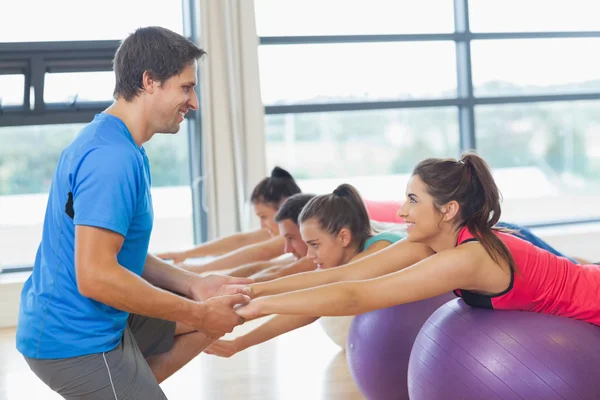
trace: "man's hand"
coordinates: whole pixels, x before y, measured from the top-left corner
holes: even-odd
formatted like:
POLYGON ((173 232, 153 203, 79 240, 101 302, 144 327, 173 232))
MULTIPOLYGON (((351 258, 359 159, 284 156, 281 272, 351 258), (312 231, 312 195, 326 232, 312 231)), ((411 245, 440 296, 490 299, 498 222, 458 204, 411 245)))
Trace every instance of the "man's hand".
POLYGON ((243 285, 252 284, 254 280, 247 278, 236 278, 227 276, 215 275, 211 275, 204 277, 195 277, 190 283, 190 293, 192 298, 197 301, 205 301, 213 297, 235 294, 250 294, 249 288, 243 285))
POLYGON ((238 345, 235 340, 218 340, 208 347, 203 351, 207 354, 215 355, 221 357, 229 358, 237 353, 242 350, 238 345))
POLYGON ((231 333, 235 327, 244 323, 245 319, 239 316, 234 310, 234 306, 247 304, 250 299, 246 296, 239 294, 227 296, 215 297, 203 303, 197 303, 197 307, 192 308, 192 314, 189 321, 184 322, 195 328, 207 336, 212 339, 218 339, 227 333, 231 333))
POLYGON ((245 285, 225 285, 220 288, 215 297, 234 294, 242 294, 252 298, 253 294, 252 290, 249 286, 245 285))

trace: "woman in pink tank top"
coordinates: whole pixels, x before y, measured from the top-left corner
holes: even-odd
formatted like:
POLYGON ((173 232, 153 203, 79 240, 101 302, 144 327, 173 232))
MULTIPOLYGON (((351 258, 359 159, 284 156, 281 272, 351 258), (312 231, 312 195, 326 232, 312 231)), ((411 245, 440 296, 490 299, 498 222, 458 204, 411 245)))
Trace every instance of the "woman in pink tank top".
MULTIPOLYGON (((288 284, 288 293, 275 294, 262 290, 260 284, 250 287, 255 298, 249 305, 238 310, 239 314, 247 318, 273 314, 321 315, 354 315, 399 304, 417 301, 453 291, 472 306, 538 312, 571 317, 600 325, 600 268, 595 265, 578 265, 567 259, 538 248, 514 235, 494 227, 501 215, 500 193, 486 162, 476 154, 464 154, 460 160, 448 159, 426 159, 416 166, 406 188, 406 200, 397 214, 407 223, 407 239, 372 256, 347 265, 337 274, 344 274, 331 279, 332 284, 323 284, 324 278, 312 279, 323 285, 300 291, 288 284), (356 278, 350 271, 376 269, 383 263, 393 266, 394 272, 385 275, 356 278), (410 258, 411 252, 422 252, 422 245, 432 254, 415 260, 410 258)), ((303 286, 309 288, 311 279, 307 277, 303 286)))

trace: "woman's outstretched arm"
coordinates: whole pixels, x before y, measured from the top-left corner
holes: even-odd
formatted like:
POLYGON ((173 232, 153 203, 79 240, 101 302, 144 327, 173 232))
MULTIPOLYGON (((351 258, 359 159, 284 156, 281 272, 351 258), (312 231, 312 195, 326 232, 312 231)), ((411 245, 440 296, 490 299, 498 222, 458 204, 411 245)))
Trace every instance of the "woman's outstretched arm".
POLYGON ((266 241, 241 248, 225 255, 217 258, 203 265, 197 265, 181 264, 181 268, 197 273, 201 273, 226 270, 231 269, 254 262, 271 260, 284 254, 284 245, 285 239, 281 236, 277 236, 266 241))
POLYGON ((182 262, 190 258, 210 256, 219 256, 236 250, 240 248, 265 241, 269 239, 269 235, 264 229, 254 231, 234 234, 229 236, 212 240, 185 251, 179 251, 162 253, 155 255, 159 258, 172 261, 177 264, 182 262))
POLYGON ((244 318, 254 318, 266 315, 275 314, 318 316, 342 316, 355 315, 400 304, 413 302, 443 294, 458 288, 469 289, 478 289, 476 270, 486 255, 484 249, 480 246, 463 246, 441 252, 425 259, 408 268, 383 276, 366 280, 341 282, 298 291, 254 299, 247 306, 239 308, 237 312, 244 318))
POLYGON ((318 317, 289 315, 278 315, 246 334, 238 337, 232 340, 218 340, 205 350, 205 353, 225 357, 230 357, 235 354, 248 348, 265 342, 279 336, 312 323, 318 319, 318 317))
POLYGON ((257 283, 250 285, 254 297, 283 293, 343 281, 361 280, 373 278, 404 269, 434 254, 433 250, 426 245, 402 240, 381 250, 339 267, 302 273, 265 282, 257 283))

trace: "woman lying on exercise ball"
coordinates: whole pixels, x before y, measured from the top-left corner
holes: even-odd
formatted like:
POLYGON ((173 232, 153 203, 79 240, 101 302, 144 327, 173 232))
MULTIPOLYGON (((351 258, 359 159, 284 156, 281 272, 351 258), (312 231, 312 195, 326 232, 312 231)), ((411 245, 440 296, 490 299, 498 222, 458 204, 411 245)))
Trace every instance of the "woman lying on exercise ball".
POLYGON ((399 213, 408 224, 406 240, 352 264, 339 268, 346 268, 345 281, 309 289, 254 299, 249 305, 238 309, 238 313, 247 319, 273 314, 336 316, 355 315, 399 304, 418 301, 453 291, 471 306, 508 310, 522 310, 564 316, 600 325, 600 304, 597 300, 600 289, 600 266, 591 264, 580 265, 535 246, 517 236, 498 230, 494 226, 500 217, 500 195, 487 164, 478 155, 466 154, 459 161, 448 159, 427 159, 417 165, 407 186, 405 202, 399 213), (382 276, 382 263, 395 272, 382 276))
POLYGON ((263 179, 255 186, 250 199, 256 214, 260 220, 260 230, 246 233, 240 233, 206 243, 186 251, 160 254, 160 258, 172 260, 183 268, 198 273, 231 269, 250 263, 260 263, 258 270, 286 262, 291 262, 292 260, 275 259, 284 254, 284 239, 279 235, 278 226, 274 219, 280 205, 289 197, 301 191, 294 179, 287 171, 279 167, 275 167, 271 172, 271 176, 263 179), (203 265, 181 264, 185 259, 206 256, 219 256, 215 259, 203 265))
MULTIPOLYGON (((327 270, 367 256, 385 248, 403 238, 401 234, 393 232, 375 233, 372 228, 366 208, 357 190, 349 184, 342 184, 331 193, 314 197, 304 206, 298 218, 299 226, 303 241, 308 245, 307 257, 313 261, 317 269, 327 270)), ((318 317, 281 315, 274 318, 248 333, 233 340, 218 340, 204 351, 209 354, 229 357, 240 351, 316 321, 318 317)), ((339 318, 340 331, 347 331, 348 323, 339 318)), ((334 327, 338 321, 329 321, 334 327)))

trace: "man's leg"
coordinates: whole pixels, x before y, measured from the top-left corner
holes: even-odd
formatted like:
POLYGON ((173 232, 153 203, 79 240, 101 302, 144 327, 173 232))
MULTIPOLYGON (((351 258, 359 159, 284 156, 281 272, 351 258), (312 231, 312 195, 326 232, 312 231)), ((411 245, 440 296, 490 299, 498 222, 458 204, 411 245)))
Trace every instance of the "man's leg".
POLYGON ((195 329, 181 324, 132 314, 129 319, 129 325, 141 350, 158 383, 162 382, 184 366, 199 354, 214 341, 195 329))
POLYGON ((173 346, 169 352, 149 356, 146 360, 158 382, 161 383, 180 369, 201 353, 210 345, 215 341, 207 337, 201 332, 196 331, 194 332, 181 335, 175 337, 173 346))
POLYGON ((24 357, 34 373, 49 387, 67 400, 133 400, 137 399, 160 400, 167 399, 136 343, 130 328, 126 328, 120 344, 114 349, 108 352, 63 359, 32 359, 24 357))
POLYGON ((196 331, 196 329, 192 327, 181 323, 177 323, 176 325, 175 332, 175 337, 188 333, 190 333, 196 331))

